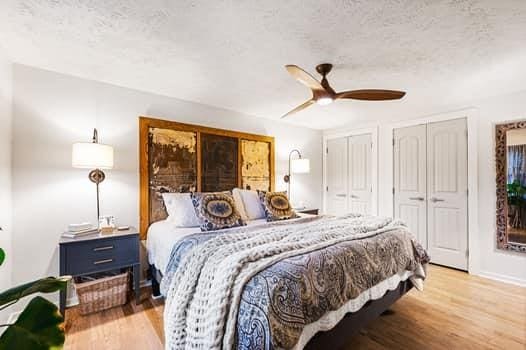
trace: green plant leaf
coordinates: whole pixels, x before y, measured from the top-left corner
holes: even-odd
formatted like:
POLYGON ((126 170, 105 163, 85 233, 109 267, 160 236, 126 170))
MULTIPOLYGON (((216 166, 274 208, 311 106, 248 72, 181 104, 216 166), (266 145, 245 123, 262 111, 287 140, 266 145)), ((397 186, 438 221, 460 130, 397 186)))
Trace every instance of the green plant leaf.
POLYGON ((58 311, 57 306, 42 297, 38 296, 33 298, 20 315, 15 323, 7 328, 0 338, 0 349, 35 350, 61 349, 65 339, 63 325, 64 320, 58 311))
POLYGON ((5 256, 6 256, 5 252, 1 247, 0 249, 0 265, 2 265, 5 260, 5 256))
POLYGON ((21 285, 7 290, 0 294, 0 306, 12 302, 14 302, 28 295, 35 293, 49 293, 54 292, 65 289, 67 285, 67 282, 72 278, 69 276, 62 276, 58 278, 52 277, 44 278, 21 285))

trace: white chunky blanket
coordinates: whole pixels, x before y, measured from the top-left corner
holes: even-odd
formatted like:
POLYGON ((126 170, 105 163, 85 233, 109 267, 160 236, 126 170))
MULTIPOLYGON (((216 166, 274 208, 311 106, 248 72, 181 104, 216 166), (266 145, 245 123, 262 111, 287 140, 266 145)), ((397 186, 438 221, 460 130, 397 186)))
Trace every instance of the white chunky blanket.
POLYGON ((393 222, 388 218, 368 216, 364 217, 349 216, 343 217, 304 218, 294 223, 280 222, 261 227, 244 227, 225 231, 188 252, 183 258, 174 274, 167 292, 164 318, 166 343, 166 349, 229 349, 233 347, 238 306, 244 285, 256 274, 272 264, 289 257, 310 252, 342 242, 369 237, 390 230, 404 229, 399 222, 393 222))

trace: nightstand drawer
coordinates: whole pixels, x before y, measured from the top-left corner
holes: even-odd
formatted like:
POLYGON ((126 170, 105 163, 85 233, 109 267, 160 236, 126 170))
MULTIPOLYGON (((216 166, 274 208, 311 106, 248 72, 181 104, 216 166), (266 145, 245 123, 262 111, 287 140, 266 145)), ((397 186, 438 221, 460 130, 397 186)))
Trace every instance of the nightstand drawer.
POLYGON ((65 250, 66 265, 68 270, 67 273, 72 275, 89 273, 92 271, 97 271, 121 267, 139 262, 139 251, 138 236, 132 236, 130 237, 115 239, 103 239, 76 243, 68 245, 65 250))

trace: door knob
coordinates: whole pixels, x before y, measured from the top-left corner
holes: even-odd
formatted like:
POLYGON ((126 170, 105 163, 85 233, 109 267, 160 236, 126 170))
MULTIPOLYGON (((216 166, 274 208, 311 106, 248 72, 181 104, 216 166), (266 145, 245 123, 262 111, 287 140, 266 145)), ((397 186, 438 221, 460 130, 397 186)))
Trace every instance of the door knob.
POLYGON ((423 197, 409 197, 410 200, 424 201, 426 199, 423 197))
POLYGON ((445 201, 444 199, 436 198, 437 197, 433 197, 429 199, 431 200, 429 201, 434 202, 441 202, 445 201))

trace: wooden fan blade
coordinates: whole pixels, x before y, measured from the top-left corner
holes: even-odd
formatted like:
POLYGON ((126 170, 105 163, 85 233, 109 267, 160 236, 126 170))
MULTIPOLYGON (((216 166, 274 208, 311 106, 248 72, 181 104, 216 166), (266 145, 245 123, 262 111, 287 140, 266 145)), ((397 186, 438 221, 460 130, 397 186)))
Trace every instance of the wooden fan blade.
POLYGON ((302 110, 308 107, 315 102, 313 99, 311 99, 300 105, 287 113, 280 118, 281 119, 282 119, 292 114, 302 110))
POLYGON ((335 94, 335 99, 348 99, 367 100, 371 101, 388 100, 393 100, 402 98, 406 93, 402 91, 390 90, 366 89, 361 90, 355 90, 342 92, 335 94))
POLYGON ((299 67, 295 65, 285 65, 287 70, 295 79, 308 87, 314 91, 326 91, 323 87, 320 82, 319 82, 311 75, 299 67))

